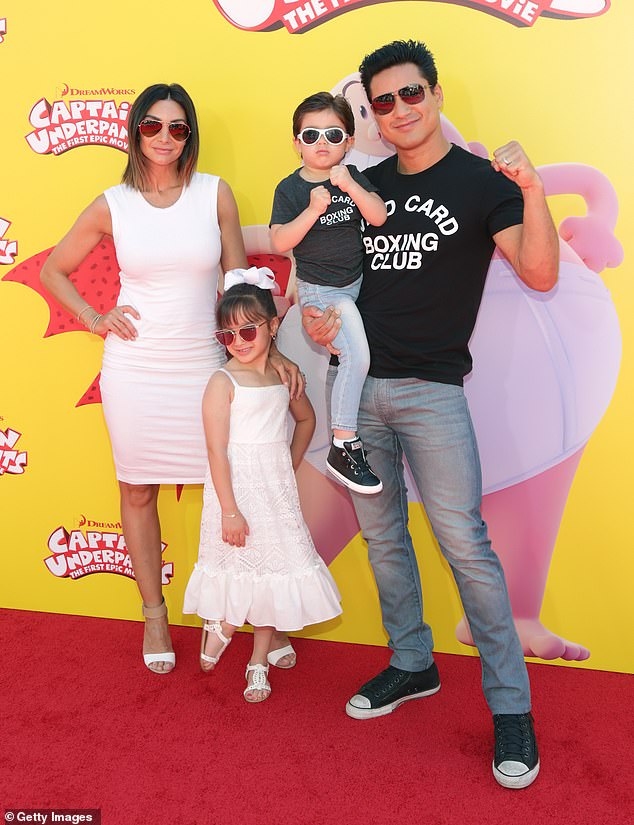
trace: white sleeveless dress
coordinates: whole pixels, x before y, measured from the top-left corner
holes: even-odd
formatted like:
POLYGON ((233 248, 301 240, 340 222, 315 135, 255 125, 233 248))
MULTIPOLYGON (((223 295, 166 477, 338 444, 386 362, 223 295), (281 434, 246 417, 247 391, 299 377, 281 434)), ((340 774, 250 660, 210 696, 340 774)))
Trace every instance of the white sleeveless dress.
POLYGON ((209 470, 206 477, 198 559, 186 588, 183 612, 196 614, 208 620, 224 620, 238 627, 247 622, 255 626, 273 626, 281 631, 292 631, 333 618, 341 613, 339 592, 331 574, 316 550, 302 515, 288 442, 287 421, 289 394, 286 386, 243 387, 227 372, 234 385, 228 452, 233 490, 239 510, 244 515, 250 530, 245 547, 234 547, 222 540, 221 510, 209 470))
POLYGON ((201 412, 202 396, 210 375, 226 360, 225 351, 215 340, 215 307, 221 244, 217 213, 218 177, 197 172, 176 203, 165 209, 154 207, 137 191, 123 184, 104 192, 111 213, 113 237, 120 269, 121 290, 118 303, 131 305, 140 313, 140 320, 127 316, 137 329, 139 338, 128 342, 112 334, 106 336, 101 377, 103 408, 112 446, 117 478, 127 483, 203 483, 207 459, 201 412))

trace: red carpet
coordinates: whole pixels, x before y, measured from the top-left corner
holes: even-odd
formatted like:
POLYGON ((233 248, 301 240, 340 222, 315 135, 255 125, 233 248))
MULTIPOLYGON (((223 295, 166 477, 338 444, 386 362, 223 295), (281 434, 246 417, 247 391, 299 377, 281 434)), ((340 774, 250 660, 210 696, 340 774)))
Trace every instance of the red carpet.
POLYGON ((408 703, 392 715, 372 721, 351 721, 342 710, 350 692, 388 663, 385 649, 297 639, 299 665, 289 672, 271 668, 273 696, 261 705, 250 706, 242 699, 243 670, 249 655, 251 636, 238 633, 215 674, 203 675, 197 665, 199 630, 172 628, 178 666, 170 676, 155 676, 144 668, 140 654, 141 624, 0 609, 0 626, 3 640, 0 817, 5 808, 101 808, 103 825, 278 825, 369 825, 390 823, 514 825, 544 823, 568 825, 630 825, 634 820, 634 785, 632 777, 634 678, 626 675, 529 665, 543 768, 535 784, 522 792, 499 788, 490 773, 492 724, 481 693, 479 662, 469 657, 437 655, 443 687, 436 696, 408 703))

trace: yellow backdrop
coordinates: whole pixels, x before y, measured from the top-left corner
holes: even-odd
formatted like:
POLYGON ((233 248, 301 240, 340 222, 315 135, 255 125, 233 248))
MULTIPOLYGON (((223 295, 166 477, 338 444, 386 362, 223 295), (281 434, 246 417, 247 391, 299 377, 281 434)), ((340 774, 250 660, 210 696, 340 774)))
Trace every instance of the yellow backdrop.
MULTIPOLYGON (((296 104, 310 92, 332 88, 357 68, 363 54, 389 40, 411 36, 425 40, 435 54, 445 95, 445 114, 464 136, 491 149, 513 138, 520 139, 536 165, 574 162, 592 165, 608 177, 620 197, 616 236, 623 242, 633 234, 634 182, 630 153, 633 8, 623 2, 594 17, 538 16, 526 27, 495 14, 501 3, 406 2, 363 4, 294 35, 284 27, 269 31, 243 31, 230 23, 211 0, 156 1, 150 5, 113 0, 104 5, 6 0, 0 11, 0 68, 4 91, 0 135, 0 276, 55 244, 85 205, 120 178, 126 156, 116 148, 94 142, 57 154, 39 154, 44 137, 24 138, 42 127, 40 99, 73 101, 112 100, 119 106, 153 82, 180 82, 196 101, 203 136, 199 170, 221 174, 234 188, 244 225, 267 224, 274 185, 297 165, 290 141, 290 116, 296 104)), ((117 555, 118 493, 100 404, 75 405, 98 373, 103 341, 82 331, 44 337, 50 314, 42 295, 20 283, 0 279, 0 443, 1 559, 0 603, 3 607, 136 619, 141 611, 136 589, 117 555), (53 558, 67 538, 92 561, 89 532, 110 543, 110 552, 97 558, 111 570, 78 578, 59 577, 63 563, 53 558)), ((623 338, 623 362, 614 398, 584 452, 568 500, 547 583, 541 620, 551 629, 592 649, 592 658, 580 666, 634 672, 630 602, 634 565, 631 522, 634 396, 633 344, 634 274, 626 246, 624 264, 601 273, 617 309, 623 338)), ((344 618, 310 632, 322 638, 380 644, 385 641, 364 544, 357 535, 330 565, 344 597, 344 618)), ((180 613, 185 582, 196 558, 202 488, 186 488, 179 501, 173 486, 159 494, 168 584, 165 591, 172 622, 194 623, 180 613)), ((454 636, 461 613, 455 589, 418 505, 412 504, 412 524, 423 572, 427 614, 440 651, 470 653, 454 636)), ((580 196, 551 197, 556 222, 586 209, 580 196)), ((122 139, 115 115, 106 124, 106 138, 122 139)), ((255 11, 273 3, 242 3, 255 11)))

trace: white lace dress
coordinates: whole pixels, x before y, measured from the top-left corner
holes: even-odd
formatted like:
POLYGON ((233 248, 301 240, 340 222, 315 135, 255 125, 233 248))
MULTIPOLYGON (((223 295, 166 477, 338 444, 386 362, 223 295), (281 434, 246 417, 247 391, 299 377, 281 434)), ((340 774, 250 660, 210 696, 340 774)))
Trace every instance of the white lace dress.
POLYGON ((234 384, 228 451, 234 493, 238 507, 250 527, 245 547, 233 547, 222 540, 220 505, 208 469, 204 489, 204 499, 198 560, 186 588, 183 612, 196 614, 208 620, 224 620, 234 625, 272 626, 281 631, 292 631, 333 618, 341 613, 340 596, 334 580, 315 548, 301 512, 287 437, 288 390, 285 386, 245 387, 238 384, 228 371, 224 370, 234 384))

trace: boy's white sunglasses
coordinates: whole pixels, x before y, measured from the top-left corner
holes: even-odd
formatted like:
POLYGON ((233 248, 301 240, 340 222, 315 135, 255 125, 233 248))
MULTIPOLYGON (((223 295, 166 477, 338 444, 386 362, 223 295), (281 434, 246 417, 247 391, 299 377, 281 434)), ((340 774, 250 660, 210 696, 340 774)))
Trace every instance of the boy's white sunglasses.
POLYGON ((324 129, 319 129, 310 127, 302 130, 297 136, 301 143, 308 146, 313 145, 323 136, 330 145, 340 145, 348 136, 346 132, 340 127, 332 127, 324 129))

